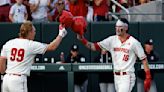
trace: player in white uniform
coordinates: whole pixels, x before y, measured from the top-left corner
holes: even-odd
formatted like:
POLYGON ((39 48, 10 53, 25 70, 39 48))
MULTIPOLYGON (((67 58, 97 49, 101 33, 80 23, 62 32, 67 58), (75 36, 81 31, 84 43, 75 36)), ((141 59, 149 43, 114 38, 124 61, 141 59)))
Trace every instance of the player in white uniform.
POLYGON ((26 6, 25 6, 22 4, 23 0, 16 0, 16 2, 10 9, 9 15, 9 19, 13 22, 17 23, 21 23, 26 21, 28 17, 26 6))
POLYGON ((142 59, 143 66, 144 64, 144 69, 146 76, 145 83, 144 81, 145 91, 146 92, 150 89, 151 80, 151 76, 147 60, 146 56, 142 47, 139 41, 138 41, 128 33, 128 29, 129 23, 125 18, 120 18, 116 23, 116 35, 108 37, 102 41, 95 43, 89 42, 83 37, 85 36, 77 36, 80 41, 88 48, 94 51, 104 49, 110 52, 112 56, 114 78, 115 84, 115 88, 117 92, 131 92, 134 86, 136 77, 135 76, 135 70, 134 65, 136 61, 137 55, 141 61, 142 59))
POLYGON ((19 38, 16 38, 8 41, 3 47, 1 51, 0 62, 0 70, 1 74, 6 73, 4 76, 2 87, 2 92, 27 92, 27 76, 30 76, 30 70, 36 54, 43 54, 48 51, 52 51, 56 49, 61 42, 63 37, 67 34, 67 32, 64 28, 60 26, 59 29, 59 33, 57 37, 49 44, 40 43, 40 42, 33 41, 35 36, 35 28, 32 23, 33 22, 28 21, 24 23, 23 23, 20 28, 19 38), (7 62, 7 66, 6 64, 7 62))

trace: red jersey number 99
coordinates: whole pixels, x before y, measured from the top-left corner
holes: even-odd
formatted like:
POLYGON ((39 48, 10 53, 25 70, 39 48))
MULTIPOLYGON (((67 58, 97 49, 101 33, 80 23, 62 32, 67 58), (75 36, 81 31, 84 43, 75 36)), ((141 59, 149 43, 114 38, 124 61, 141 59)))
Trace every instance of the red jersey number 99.
POLYGON ((13 61, 22 62, 24 58, 25 50, 23 49, 12 48, 11 51, 11 55, 10 60, 13 61))

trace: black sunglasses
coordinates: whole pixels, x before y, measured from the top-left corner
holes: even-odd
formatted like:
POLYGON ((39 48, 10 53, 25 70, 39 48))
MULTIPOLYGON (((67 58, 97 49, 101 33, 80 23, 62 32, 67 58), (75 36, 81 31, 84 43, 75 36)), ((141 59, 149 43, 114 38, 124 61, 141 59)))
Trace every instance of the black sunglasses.
POLYGON ((61 2, 63 3, 58 3, 58 5, 63 5, 65 3, 61 2))

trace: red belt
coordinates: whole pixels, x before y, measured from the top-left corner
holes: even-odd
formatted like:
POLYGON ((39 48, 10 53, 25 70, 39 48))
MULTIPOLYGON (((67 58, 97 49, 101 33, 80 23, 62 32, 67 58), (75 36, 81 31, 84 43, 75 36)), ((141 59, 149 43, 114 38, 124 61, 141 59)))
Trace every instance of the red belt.
POLYGON ((114 72, 115 75, 127 75, 127 72, 114 72))

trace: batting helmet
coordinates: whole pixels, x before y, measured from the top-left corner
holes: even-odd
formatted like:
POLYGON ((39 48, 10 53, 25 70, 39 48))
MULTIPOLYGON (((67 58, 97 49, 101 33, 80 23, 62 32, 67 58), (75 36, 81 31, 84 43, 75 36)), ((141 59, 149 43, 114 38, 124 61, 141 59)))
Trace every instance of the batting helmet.
POLYGON ((74 32, 79 34, 82 35, 86 32, 87 23, 84 17, 80 16, 76 17, 73 18, 74 22, 72 25, 72 29, 74 32))
POLYGON ((67 28, 67 27, 71 27, 71 26, 73 22, 73 15, 71 14, 72 13, 65 10, 63 10, 59 18, 59 22, 67 28))

